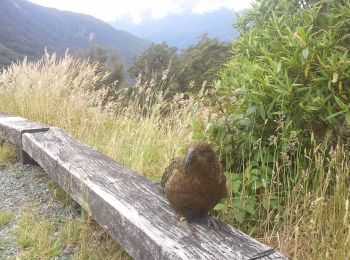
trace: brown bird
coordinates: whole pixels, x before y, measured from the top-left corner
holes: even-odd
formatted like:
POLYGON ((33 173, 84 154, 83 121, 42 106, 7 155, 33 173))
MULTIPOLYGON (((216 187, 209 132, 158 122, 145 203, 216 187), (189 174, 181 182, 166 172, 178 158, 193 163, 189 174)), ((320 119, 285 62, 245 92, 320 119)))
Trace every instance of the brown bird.
POLYGON ((207 216, 207 224, 217 229, 217 225, 214 219, 211 215, 211 211, 220 200, 227 196, 228 192, 226 182, 226 178, 221 169, 221 166, 211 147, 207 143, 200 141, 193 141, 187 145, 186 157, 176 157, 165 170, 162 177, 161 184, 164 188, 165 193, 171 204, 175 209, 177 216, 185 230, 191 235, 193 234, 186 218, 187 214, 195 213, 207 216))

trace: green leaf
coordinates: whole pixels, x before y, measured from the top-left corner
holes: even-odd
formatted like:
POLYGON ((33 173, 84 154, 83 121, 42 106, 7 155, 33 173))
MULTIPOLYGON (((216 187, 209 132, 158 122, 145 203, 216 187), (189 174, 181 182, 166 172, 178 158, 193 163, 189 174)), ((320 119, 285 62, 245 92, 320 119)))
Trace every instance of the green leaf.
POLYGON ((261 169, 255 168, 250 171, 250 175, 255 176, 261 176, 262 172, 259 170, 261 169))
POLYGON ((278 198, 276 196, 272 195, 268 196, 265 196, 263 199, 262 206, 263 204, 264 209, 269 210, 273 209, 277 209, 279 205, 278 204, 278 198))
POLYGON ((255 112, 257 108, 255 107, 257 106, 252 105, 251 107, 250 105, 246 111, 246 115, 248 116, 255 112))
POLYGON ((345 104, 336 96, 334 96, 336 102, 340 107, 344 107, 345 104))
POLYGON ((260 106, 259 110, 261 118, 264 120, 266 120, 266 116, 265 111, 263 106, 260 106))
POLYGON ((214 210, 219 210, 217 211, 223 210, 227 210, 228 208, 228 206, 227 205, 222 203, 218 203, 214 208, 214 210))
POLYGON ((245 209, 249 214, 254 215, 255 215, 255 211, 254 206, 255 205, 247 204, 245 208, 245 209))
POLYGON ((241 190, 240 189, 242 182, 241 180, 236 180, 232 182, 231 187, 232 188, 232 192, 237 193, 241 190))
POLYGON ((302 52, 302 57, 303 55, 304 60, 307 60, 309 56, 309 49, 308 48, 304 48, 302 52))
POLYGON ((278 62, 276 70, 276 71, 278 74, 281 70, 281 66, 282 66, 281 62, 278 62))
POLYGON ((350 125, 350 112, 349 112, 345 114, 345 119, 348 125, 349 123, 350 125))
POLYGON ((346 113, 343 111, 339 111, 339 112, 332 114, 325 119, 328 120, 333 118, 337 116, 346 113))
POLYGON ((236 209, 243 209, 244 207, 244 203, 243 205, 241 198, 239 197, 235 197, 237 198, 234 198, 232 202, 232 206, 236 209))
POLYGON ((241 224, 242 224, 245 218, 246 213, 244 212, 246 211, 239 210, 235 212, 235 217, 237 221, 241 224))
POLYGON ((246 202, 245 206, 245 210, 252 215, 255 215, 255 211, 254 206, 255 208, 256 201, 255 197, 250 197, 246 202))

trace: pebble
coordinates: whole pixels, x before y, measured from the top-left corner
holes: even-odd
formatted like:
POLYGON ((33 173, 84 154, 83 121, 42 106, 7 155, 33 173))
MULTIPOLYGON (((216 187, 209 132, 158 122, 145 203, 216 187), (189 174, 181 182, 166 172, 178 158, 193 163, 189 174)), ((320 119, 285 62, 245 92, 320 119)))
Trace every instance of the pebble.
MULTIPOLYGON (((33 206, 38 210, 39 214, 43 214, 54 221, 64 221, 64 219, 79 218, 80 214, 80 208, 75 205, 72 207, 64 207, 64 205, 54 199, 49 191, 48 184, 50 180, 48 176, 39 166, 25 165, 17 163, 0 170, 0 211, 8 211, 15 214, 15 218, 8 224, 0 228, 0 239, 2 244, 0 244, 0 259, 15 258, 20 254, 21 250, 17 244, 16 237, 13 233, 13 231, 17 225, 23 213, 27 212, 29 208, 33 206)), ((68 255, 66 251, 60 256, 54 259, 69 259, 74 252, 71 249, 72 253, 68 255)))

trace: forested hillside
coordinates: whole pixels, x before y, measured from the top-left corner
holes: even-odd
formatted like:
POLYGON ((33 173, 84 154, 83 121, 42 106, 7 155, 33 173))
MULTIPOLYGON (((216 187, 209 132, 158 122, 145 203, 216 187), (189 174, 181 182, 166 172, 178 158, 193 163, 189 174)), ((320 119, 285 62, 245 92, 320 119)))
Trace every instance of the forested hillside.
POLYGON ((104 46, 119 54, 124 59, 127 64, 131 63, 132 59, 146 49, 151 42, 141 39, 127 32, 115 29, 110 25, 91 16, 64 11, 60 11, 56 9, 43 7, 24 0, 0 0, 0 65, 8 65, 13 61, 28 56, 29 59, 38 59, 43 55, 45 47, 50 52, 56 52, 62 55, 68 47, 71 53, 76 53, 91 45, 90 37, 93 33, 97 44, 104 46))

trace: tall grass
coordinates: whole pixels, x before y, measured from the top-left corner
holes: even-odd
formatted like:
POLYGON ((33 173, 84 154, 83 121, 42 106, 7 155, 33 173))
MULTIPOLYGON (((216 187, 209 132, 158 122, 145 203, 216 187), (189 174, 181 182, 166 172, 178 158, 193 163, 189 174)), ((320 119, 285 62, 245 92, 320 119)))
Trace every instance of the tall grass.
POLYGON ((107 95, 109 86, 103 84, 108 74, 99 72, 98 65, 83 61, 75 60, 69 54, 60 59, 54 55, 46 54, 40 61, 33 63, 24 61, 20 64, 15 64, 2 72, 0 78, 0 110, 11 114, 20 115, 33 120, 62 128, 76 137, 123 164, 148 176, 160 176, 166 164, 183 146, 191 137, 191 131, 189 127, 191 116, 194 112, 192 99, 183 99, 181 95, 177 95, 169 104, 163 98, 163 92, 153 93, 149 89, 154 82, 141 85, 137 84, 132 88, 133 92, 121 91, 113 101, 108 101, 107 95))
MULTIPOLYGON (((107 100, 108 87, 103 84, 106 74, 99 72, 98 67, 86 61, 78 61, 67 55, 60 59, 53 55, 45 55, 40 62, 15 64, 0 74, 0 111, 16 114, 37 121, 60 127, 71 133, 78 138, 125 165, 140 172, 149 178, 158 178, 171 158, 179 154, 184 146, 192 137, 191 122, 204 120, 208 108, 191 98, 185 100, 182 95, 177 95, 170 101, 164 100, 165 93, 160 90, 154 93, 151 88, 162 82, 138 83, 127 91, 120 91, 114 100, 107 100)), ((255 221, 250 223, 249 219, 239 224, 234 216, 238 213, 237 200, 243 201, 247 210, 247 199, 249 192, 244 192, 251 187, 250 176, 239 179, 242 192, 229 197, 225 205, 218 212, 221 218, 255 236, 260 240, 279 249, 286 254, 296 259, 349 259, 350 237, 349 206, 350 162, 348 150, 341 144, 335 145, 326 143, 319 144, 313 143, 313 149, 309 151, 297 151, 295 158, 286 158, 286 165, 279 165, 282 155, 276 154, 272 161, 273 177, 263 191, 256 194, 256 198, 266 210, 264 214, 255 216, 255 221), (271 198, 276 199, 279 203, 273 204, 271 198), (264 201, 264 196, 271 199, 264 201), (289 167, 294 167, 292 172, 289 167)), ((229 181, 233 195, 237 182, 236 175, 229 173, 229 181)), ((271 167, 271 158, 264 162, 271 167)), ((247 165, 245 161, 240 165, 247 165)), ((251 166, 255 163, 252 159, 251 166)))
POLYGON ((272 224, 263 223, 266 230, 266 234, 270 234, 269 242, 280 240, 282 250, 288 253, 288 255, 301 259, 313 258, 314 259, 350 259, 350 232, 349 209, 350 189, 349 191, 350 175, 350 166, 349 151, 344 146, 338 145, 330 149, 325 145, 317 145, 307 154, 303 154, 304 159, 308 160, 306 165, 297 164, 297 175, 282 181, 278 196, 285 198, 283 208, 279 209, 275 219, 269 222, 277 221, 272 224))
MULTIPOLYGON (((286 254, 297 259, 350 259, 350 223, 349 219, 350 179, 350 154, 348 148, 340 144, 336 145, 326 142, 318 145, 314 143, 313 149, 309 151, 299 151, 291 170, 278 164, 278 156, 276 156, 273 170, 274 174, 270 185, 261 197, 276 198, 279 202, 275 208, 271 203, 265 214, 261 215, 255 227, 256 233, 260 240, 279 248, 286 254)), ((263 198, 261 198, 261 207, 265 207, 263 198)))

